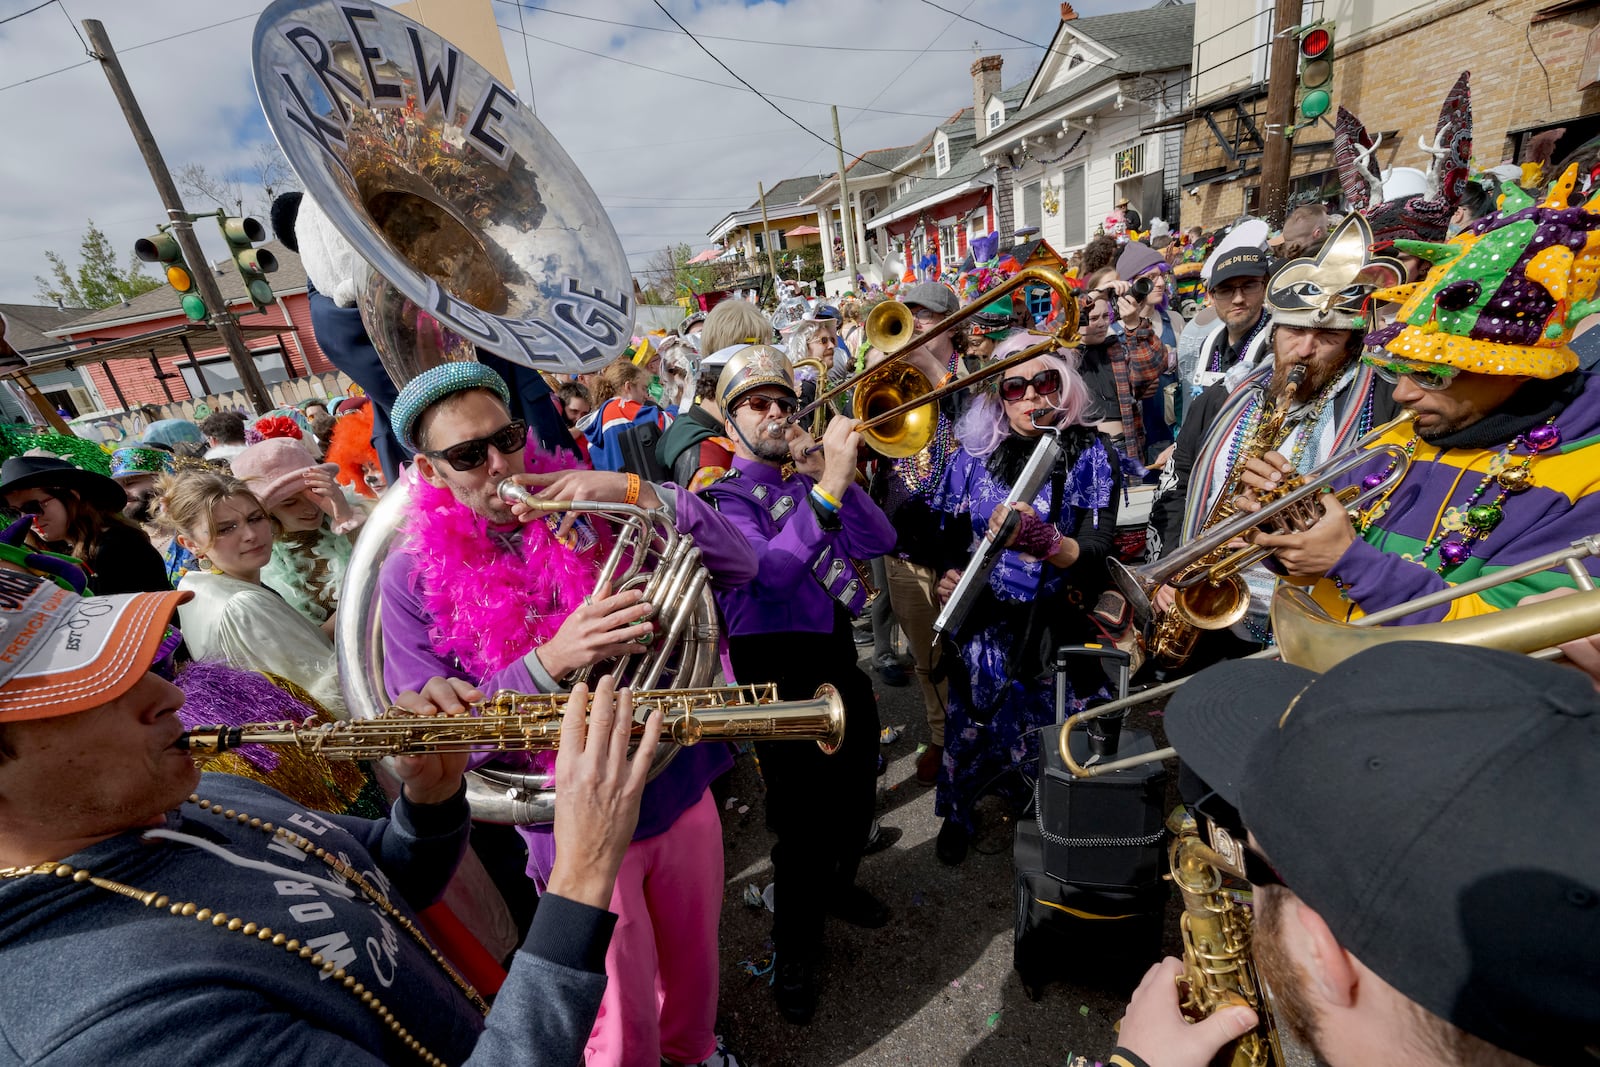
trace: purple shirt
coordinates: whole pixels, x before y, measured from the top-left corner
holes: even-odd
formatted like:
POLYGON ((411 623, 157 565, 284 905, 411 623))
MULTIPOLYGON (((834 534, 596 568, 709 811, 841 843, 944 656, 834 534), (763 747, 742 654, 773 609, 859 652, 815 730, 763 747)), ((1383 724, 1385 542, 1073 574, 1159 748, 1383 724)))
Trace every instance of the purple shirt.
POLYGON ((778 467, 736 456, 729 476, 702 490, 702 494, 749 540, 760 563, 754 582, 717 589, 717 600, 730 636, 783 632, 827 633, 833 631, 835 600, 816 578, 814 569, 825 553, 834 558, 870 559, 893 550, 897 536, 887 517, 859 486, 852 484, 841 500, 838 529, 825 529, 808 497, 814 481, 798 472, 785 481, 778 467))
MULTIPOLYGON (((469 677, 457 660, 436 652, 428 634, 433 624, 413 575, 414 553, 403 542, 384 560, 379 581, 384 648, 384 679, 390 693, 419 689, 430 678, 439 676, 464 679, 489 694, 503 688, 524 692, 560 692, 531 653, 485 678, 469 677)), ((681 813, 697 802, 709 783, 733 764, 729 749, 721 743, 691 746, 678 754, 646 788, 635 840, 656 836, 670 827, 681 813)), ((736 528, 703 501, 674 485, 656 486, 664 500, 670 491, 676 512, 675 525, 680 532, 693 537, 714 588, 747 583, 757 575, 756 557, 736 528)), ((548 827, 519 827, 530 844, 529 874, 547 876, 553 847, 548 827)), ((518 759, 500 754, 501 763, 518 759)))

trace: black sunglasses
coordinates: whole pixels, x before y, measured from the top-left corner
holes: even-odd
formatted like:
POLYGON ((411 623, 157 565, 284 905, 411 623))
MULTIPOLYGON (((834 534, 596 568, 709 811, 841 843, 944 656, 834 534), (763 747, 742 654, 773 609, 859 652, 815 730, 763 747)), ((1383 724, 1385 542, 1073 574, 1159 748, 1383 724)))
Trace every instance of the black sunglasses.
POLYGON ((752 395, 744 400, 742 404, 759 416, 764 416, 773 408, 777 408, 782 415, 790 415, 799 409, 799 401, 791 397, 779 396, 775 397, 759 395, 752 395))
POLYGON ((432 459, 442 460, 459 472, 467 472, 482 466, 486 462, 488 449, 491 445, 504 456, 521 452, 526 446, 527 425, 524 420, 516 419, 491 435, 461 442, 442 450, 423 452, 432 459))
POLYGON ((31 500, 21 503, 16 509, 21 515, 35 516, 42 515, 44 509, 43 502, 36 500, 31 500))
POLYGON ((1023 399, 1029 386, 1032 386, 1037 396, 1042 397, 1052 396, 1060 390, 1062 384, 1059 370, 1047 369, 1037 373, 1030 379, 1018 376, 1005 378, 1000 382, 999 391, 1001 398, 1007 402, 1013 402, 1023 399))

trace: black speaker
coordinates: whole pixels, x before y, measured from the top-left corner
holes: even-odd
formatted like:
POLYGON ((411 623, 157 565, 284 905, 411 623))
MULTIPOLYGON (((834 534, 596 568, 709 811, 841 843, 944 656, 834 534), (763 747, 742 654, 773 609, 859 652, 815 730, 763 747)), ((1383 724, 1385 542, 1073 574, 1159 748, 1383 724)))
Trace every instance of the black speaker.
MULTIPOLYGON (((1164 812, 1167 772, 1159 761, 1089 779, 1074 778, 1059 758, 1059 726, 1043 729, 1034 819, 1042 842, 1043 869, 1056 878, 1083 888, 1139 892, 1159 881, 1164 870, 1164 812)), ((1155 751, 1155 742, 1146 730, 1121 729, 1115 760, 1155 751)), ((1081 766, 1090 762, 1091 738, 1081 728, 1070 735, 1071 754, 1081 766)))

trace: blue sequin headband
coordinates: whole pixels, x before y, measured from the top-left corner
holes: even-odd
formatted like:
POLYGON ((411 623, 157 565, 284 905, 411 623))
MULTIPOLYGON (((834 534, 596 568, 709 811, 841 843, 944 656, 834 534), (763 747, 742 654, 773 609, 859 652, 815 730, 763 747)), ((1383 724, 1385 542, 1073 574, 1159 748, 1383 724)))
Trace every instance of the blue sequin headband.
POLYGON ((479 363, 458 361, 442 364, 421 373, 401 390, 391 412, 392 427, 397 438, 406 449, 412 452, 423 451, 412 436, 415 425, 425 411, 449 395, 468 390, 483 389, 496 393, 505 404, 510 404, 510 391, 504 380, 493 370, 479 363))

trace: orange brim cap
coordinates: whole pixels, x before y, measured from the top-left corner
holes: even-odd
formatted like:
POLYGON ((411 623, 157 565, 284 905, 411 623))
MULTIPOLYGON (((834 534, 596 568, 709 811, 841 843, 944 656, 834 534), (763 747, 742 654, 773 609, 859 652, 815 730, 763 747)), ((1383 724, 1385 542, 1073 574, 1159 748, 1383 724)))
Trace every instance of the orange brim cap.
POLYGON ((32 720, 72 714, 106 704, 127 693, 150 668, 178 605, 192 597, 188 592, 145 593, 85 598, 21 572, 0 571, 0 722, 32 720))

